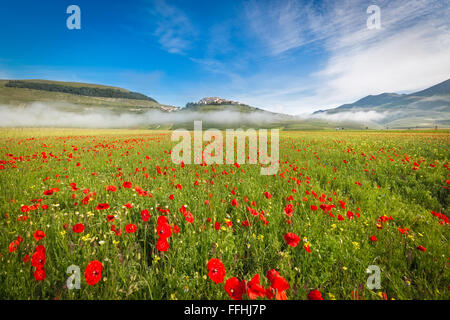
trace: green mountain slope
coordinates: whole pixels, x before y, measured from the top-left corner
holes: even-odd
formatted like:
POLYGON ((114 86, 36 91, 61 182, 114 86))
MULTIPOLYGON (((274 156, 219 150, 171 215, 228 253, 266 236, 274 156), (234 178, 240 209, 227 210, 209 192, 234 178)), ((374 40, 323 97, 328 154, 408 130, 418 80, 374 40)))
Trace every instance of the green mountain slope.
POLYGON ((333 109, 317 111, 313 114, 317 116, 336 115, 342 113, 375 111, 386 116, 376 121, 380 125, 391 128, 413 128, 417 127, 430 128, 435 126, 442 127, 450 127, 450 79, 421 91, 409 94, 384 93, 379 95, 368 96, 350 104, 345 104, 333 109))
POLYGON ((106 109, 118 113, 130 112, 133 113, 139 113, 144 112, 150 109, 158 109, 164 111, 173 111, 178 109, 174 107, 160 104, 153 98, 121 88, 94 84, 71 82, 67 82, 44 80, 0 80, 0 105, 5 105, 23 107, 37 102, 44 103, 49 103, 62 110, 77 112, 87 111, 96 108, 106 109))

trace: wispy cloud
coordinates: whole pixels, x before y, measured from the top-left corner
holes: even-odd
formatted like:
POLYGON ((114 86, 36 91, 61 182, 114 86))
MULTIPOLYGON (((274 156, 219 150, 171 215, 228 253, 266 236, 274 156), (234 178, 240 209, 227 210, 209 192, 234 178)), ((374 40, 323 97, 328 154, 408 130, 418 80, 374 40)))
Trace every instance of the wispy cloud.
POLYGON ((158 41, 162 48, 170 53, 183 54, 191 47, 192 41, 195 37, 197 32, 186 14, 175 6, 169 4, 162 0, 151 1, 152 6, 149 10, 152 17, 156 22, 156 28, 153 34, 154 36, 158 37, 158 41))
POLYGON ((273 55, 277 55, 294 48, 296 48, 308 42, 303 32, 303 25, 302 20, 306 18, 307 10, 296 1, 289 0, 285 1, 267 3, 251 0, 245 3, 244 10, 249 27, 254 36, 260 40, 263 47, 273 55))
MULTIPOLYGON (((267 44, 267 50, 273 55, 286 55, 291 50, 309 47, 313 44, 321 47, 325 59, 317 71, 300 77, 292 76, 279 86, 266 87, 267 93, 252 97, 251 88, 248 94, 248 102, 294 114, 303 113, 308 110, 332 107, 359 99, 366 95, 387 92, 409 92, 426 88, 450 77, 450 8, 443 1, 419 0, 373 1, 381 7, 381 30, 369 30, 366 26, 368 1, 324 1, 319 7, 292 0, 287 2, 262 3, 248 2, 246 6, 249 29, 263 42, 267 44), (305 79, 308 84, 309 93, 304 93, 305 79)), ((258 74, 261 79, 268 76, 268 72, 258 74)), ((263 91, 264 87, 259 86, 255 92, 263 91)), ((295 69, 295 62, 291 67, 295 69)))

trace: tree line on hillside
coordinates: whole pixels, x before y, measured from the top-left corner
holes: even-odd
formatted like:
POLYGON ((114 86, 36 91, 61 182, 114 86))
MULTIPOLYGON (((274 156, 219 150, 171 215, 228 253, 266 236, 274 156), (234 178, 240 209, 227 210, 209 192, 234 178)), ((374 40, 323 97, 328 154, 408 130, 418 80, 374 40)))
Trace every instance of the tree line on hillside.
POLYGON ((156 102, 157 101, 143 94, 135 92, 129 92, 123 91, 116 89, 110 88, 88 87, 77 87, 59 84, 51 83, 31 82, 27 81, 15 80, 10 80, 5 85, 6 87, 31 89, 55 92, 67 93, 72 94, 86 96, 98 97, 117 98, 129 99, 144 100, 156 102))

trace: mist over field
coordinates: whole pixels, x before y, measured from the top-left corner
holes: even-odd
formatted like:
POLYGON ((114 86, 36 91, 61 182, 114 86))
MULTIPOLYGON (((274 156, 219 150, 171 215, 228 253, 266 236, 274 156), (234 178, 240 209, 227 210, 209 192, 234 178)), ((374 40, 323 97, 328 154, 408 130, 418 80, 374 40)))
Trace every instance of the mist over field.
POLYGON ((394 115, 394 112, 380 112, 373 110, 367 111, 352 111, 336 113, 332 114, 328 113, 324 113, 314 114, 310 116, 312 118, 335 122, 351 121, 358 122, 375 122, 380 121, 384 119, 390 115, 394 115))
POLYGON ((245 113, 238 111, 225 110, 201 112, 184 110, 173 112, 166 112, 155 109, 151 109, 141 113, 126 112, 120 113, 103 108, 83 108, 83 111, 70 111, 71 106, 54 103, 35 102, 20 109, 16 106, 0 105, 0 127, 60 127, 83 128, 130 128, 144 126, 169 125, 191 123, 195 121, 201 121, 222 126, 244 123, 254 126, 274 123, 316 120, 330 121, 338 123, 344 121, 368 122, 381 120, 387 116, 387 112, 368 111, 348 112, 337 114, 321 114, 297 116, 291 116, 262 112, 245 113), (64 107, 70 107, 66 111, 64 107))

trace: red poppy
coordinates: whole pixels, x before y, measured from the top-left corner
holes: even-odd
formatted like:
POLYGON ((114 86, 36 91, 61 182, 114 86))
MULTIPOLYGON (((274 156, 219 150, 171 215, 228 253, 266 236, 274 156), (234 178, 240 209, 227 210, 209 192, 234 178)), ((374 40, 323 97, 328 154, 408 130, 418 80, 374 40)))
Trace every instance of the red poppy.
POLYGON ((250 225, 249 221, 247 220, 243 220, 245 221, 241 222, 241 225, 245 227, 249 227, 250 225))
POLYGON ((94 260, 89 263, 86 268, 84 273, 86 282, 90 285, 94 285, 100 281, 101 280, 103 267, 100 261, 96 260, 94 260))
POLYGON ((85 228, 83 224, 79 223, 77 224, 75 224, 72 229, 73 231, 73 232, 77 233, 81 233, 83 232, 85 228))
POLYGON ((284 238, 286 242, 289 246, 296 247, 298 244, 300 240, 300 237, 293 233, 289 233, 285 234, 284 238))
POLYGON ((115 192, 117 189, 117 187, 113 185, 109 186, 107 186, 106 185, 105 190, 115 192))
POLYGON ((130 182, 123 182, 123 187, 126 188, 131 188, 132 187, 132 183, 130 182))
POLYGON ((174 199, 174 195, 172 193, 169 197, 169 200, 173 200, 174 199))
POLYGON ((35 280, 40 281, 41 281, 45 280, 46 276, 46 273, 44 268, 39 268, 35 270, 34 275, 35 280))
POLYGON ((293 206, 292 204, 288 204, 285 208, 284 210, 285 214, 289 216, 290 217, 292 215, 293 211, 293 206))
POLYGON ((160 225, 158 224, 168 223, 167 218, 164 216, 159 216, 157 220, 157 224, 160 225))
POLYGON ((180 232, 180 228, 176 225, 174 225, 173 230, 174 233, 177 234, 180 232))
POLYGON ((157 232, 159 236, 159 239, 166 239, 170 237, 172 232, 171 229, 170 225, 167 223, 162 223, 157 225, 157 232))
POLYGON ((194 217, 191 212, 187 211, 185 215, 185 220, 190 223, 192 223, 190 224, 194 223, 194 217))
POLYGON ((125 229, 127 233, 132 233, 136 232, 137 228, 136 225, 132 224, 129 224, 125 226, 125 229))
POLYGON ((32 256, 31 259, 31 264, 36 268, 43 268, 46 260, 46 254, 41 251, 35 251, 32 256))
POLYGON ((102 203, 98 204, 95 208, 95 210, 102 210, 109 209, 110 205, 109 207, 109 204, 105 203, 102 203))
POLYGON ((313 211, 315 211, 319 208, 315 205, 311 205, 311 210, 313 211))
POLYGON ((249 298, 253 300, 257 298, 258 297, 264 297, 266 293, 266 291, 264 287, 259 284, 260 280, 259 274, 256 274, 247 284, 247 294, 249 298))
POLYGON ((159 240, 157 240, 157 242, 156 246, 157 250, 165 252, 166 251, 169 249, 169 244, 166 238, 159 238, 159 240))
POLYGON ((13 252, 16 251, 20 243, 18 240, 15 240, 11 242, 9 246, 9 252, 13 252))
POLYGON ((45 255, 46 251, 44 246, 43 245, 39 245, 35 248, 35 252, 39 252, 45 255))
POLYGON ((313 290, 311 290, 308 294, 308 299, 311 300, 323 300, 323 298, 320 291, 315 289, 313 290))
POLYGON ((289 284, 282 276, 278 275, 277 274, 271 283, 271 287, 275 289, 280 292, 284 291, 289 289, 289 284))
POLYGON ((265 195, 266 199, 270 199, 271 198, 271 194, 268 192, 264 192, 264 197, 265 195))
POLYGON ((217 231, 218 230, 220 229, 220 223, 219 222, 215 222, 214 227, 217 231))
POLYGON ((142 220, 145 222, 149 220, 150 216, 149 212, 146 208, 145 210, 142 210, 141 213, 142 220))
POLYGON ((372 235, 370 238, 370 239, 372 242, 376 242, 378 240, 376 236, 372 235))
POLYGON ((238 200, 234 198, 231 202, 231 205, 235 207, 239 206, 238 205, 238 200))
POLYGON ((242 297, 245 292, 245 288, 246 288, 245 284, 245 280, 240 281, 235 277, 233 277, 225 281, 225 290, 230 297, 234 300, 242 300, 242 297))
POLYGON ((421 245, 420 245, 416 248, 419 250, 423 252, 427 251, 426 250, 426 248, 421 245))
POLYGON ((211 258, 207 264, 207 269, 208 267, 209 272, 208 274, 211 280, 216 283, 222 283, 225 277, 226 272, 225 268, 223 264, 220 260, 216 258, 211 258))
POLYGON ((274 269, 272 269, 267 272, 266 276, 271 283, 272 283, 277 276, 280 276, 279 272, 274 269))
POLYGON ((35 234, 34 232, 34 237, 36 241, 39 241, 45 237, 46 237, 45 233, 44 232, 40 230, 36 230, 35 234))

